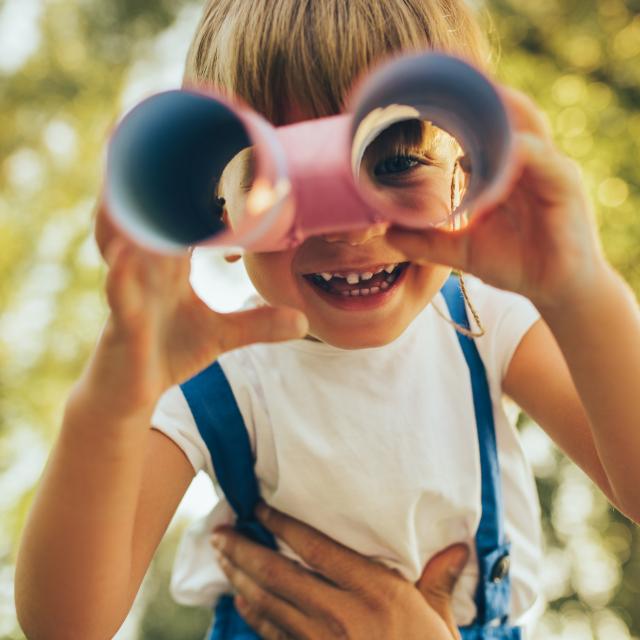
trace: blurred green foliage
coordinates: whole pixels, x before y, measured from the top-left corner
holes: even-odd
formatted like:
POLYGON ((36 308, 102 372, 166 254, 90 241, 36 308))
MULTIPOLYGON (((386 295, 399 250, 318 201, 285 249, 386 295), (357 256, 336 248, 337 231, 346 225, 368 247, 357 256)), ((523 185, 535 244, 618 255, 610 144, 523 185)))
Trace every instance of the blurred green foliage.
MULTIPOLYGON (((558 145, 581 166, 589 194, 596 207, 601 238, 609 260, 622 273, 638 295, 640 288, 640 170, 637 160, 640 150, 640 2, 615 0, 542 0, 534 3, 523 0, 492 0, 490 6, 502 50, 498 67, 500 79, 531 94, 548 115, 558 145)), ((547 548, 548 581, 549 610, 538 633, 540 637, 595 638, 627 638, 629 634, 640 635, 640 538, 639 529, 610 507, 604 497, 575 466, 556 452, 536 469, 547 548)))
MULTIPOLYGON (((5 0, 0 3, 0 24, 20 3, 38 6, 39 46, 26 60, 12 66, 5 62, 0 73, 0 358, 0 577, 0 640, 21 638, 12 607, 12 577, 16 546, 36 481, 59 425, 66 397, 94 343, 105 314, 102 282, 104 271, 91 238, 92 207, 101 184, 103 144, 119 110, 120 98, 131 78, 131 66, 149 54, 153 43, 184 8, 201 4, 195 0, 50 0, 5 0)), ((607 257, 640 293, 640 0, 491 0, 489 5, 501 51, 497 69, 500 79, 530 93, 547 113, 559 146, 579 163, 596 210, 607 257)), ((543 570, 549 607, 537 636, 541 638, 610 639, 640 636, 640 538, 637 528, 609 507, 600 492, 553 447, 538 428, 521 415, 520 428, 538 480, 548 553, 543 570)), ((209 612, 178 607, 167 596, 167 582, 178 526, 164 543, 145 582, 140 638, 202 638, 209 612)))

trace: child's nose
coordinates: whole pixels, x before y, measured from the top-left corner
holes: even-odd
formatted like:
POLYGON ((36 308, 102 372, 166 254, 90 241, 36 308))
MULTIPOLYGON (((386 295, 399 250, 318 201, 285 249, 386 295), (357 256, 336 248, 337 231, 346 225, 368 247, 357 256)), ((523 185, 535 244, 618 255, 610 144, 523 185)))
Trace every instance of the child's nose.
POLYGON ((334 233, 323 234, 322 238, 328 242, 343 242, 353 246, 362 244, 377 236, 381 236, 385 234, 391 223, 385 221, 365 227, 334 233))

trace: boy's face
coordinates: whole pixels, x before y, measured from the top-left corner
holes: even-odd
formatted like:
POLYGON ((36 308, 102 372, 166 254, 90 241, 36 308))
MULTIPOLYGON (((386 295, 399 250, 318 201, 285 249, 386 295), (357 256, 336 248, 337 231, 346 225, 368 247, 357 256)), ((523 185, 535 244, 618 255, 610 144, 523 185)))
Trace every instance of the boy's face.
MULTIPOLYGON (((308 317, 311 337, 341 348, 350 349, 382 346, 397 338, 437 293, 450 273, 449 268, 433 264, 418 264, 407 262, 402 254, 388 243, 386 237, 389 223, 384 222, 360 229, 311 237, 295 248, 283 251, 244 253, 244 262, 250 278, 260 295, 272 306, 286 305, 300 309, 308 317)), ((365 155, 363 167, 372 175, 380 174, 385 181, 397 182, 394 187, 401 190, 403 182, 410 183, 420 179, 420 172, 428 172, 430 184, 436 184, 436 198, 451 203, 452 181, 459 150, 447 135, 424 130, 423 142, 428 139, 428 156, 434 161, 427 165, 415 160, 415 154, 406 147, 406 129, 401 151, 397 145, 377 141, 365 155)), ((234 216, 241 212, 250 178, 250 155, 242 151, 230 164, 221 180, 220 193, 226 200, 226 213, 232 225, 234 216)), ((302 119, 295 113, 292 122, 302 119)))

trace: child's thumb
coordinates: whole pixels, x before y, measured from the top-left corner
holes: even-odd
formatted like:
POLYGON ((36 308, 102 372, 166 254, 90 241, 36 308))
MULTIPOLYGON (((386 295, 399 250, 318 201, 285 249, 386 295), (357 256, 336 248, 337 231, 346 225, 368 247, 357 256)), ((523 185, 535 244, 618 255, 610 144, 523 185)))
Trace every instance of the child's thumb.
POLYGON ((419 264, 424 261, 445 265, 463 271, 467 271, 469 264, 469 235, 468 228, 453 231, 440 229, 435 227, 422 230, 413 230, 397 227, 389 230, 386 235, 386 241, 399 250, 410 260, 419 264))
POLYGON ((463 544, 455 544, 440 552, 428 562, 416 586, 428 603, 445 622, 456 638, 459 637, 451 606, 452 594, 456 584, 469 558, 469 548, 463 544))
POLYGON ((286 307, 263 307, 246 311, 223 314, 224 322, 220 337, 221 341, 221 351, 227 351, 253 343, 264 342, 270 343, 302 338, 308 333, 308 322, 306 317, 301 311, 286 307))

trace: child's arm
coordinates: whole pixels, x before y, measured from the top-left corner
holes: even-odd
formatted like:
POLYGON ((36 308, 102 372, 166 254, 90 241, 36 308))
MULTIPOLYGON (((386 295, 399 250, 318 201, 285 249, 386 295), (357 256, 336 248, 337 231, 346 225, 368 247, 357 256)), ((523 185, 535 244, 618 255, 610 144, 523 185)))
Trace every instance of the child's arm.
POLYGON ((189 284, 190 256, 158 256, 133 246, 120 237, 101 211, 97 223, 97 241, 109 265, 106 287, 111 312, 89 364, 75 386, 67 404, 62 428, 38 489, 21 543, 16 570, 16 604, 19 619, 29 638, 81 638, 85 640, 111 638, 124 619, 152 555, 194 471, 175 443, 148 427, 155 404, 166 389, 191 377, 227 350, 252 342, 280 340, 304 336, 307 322, 294 310, 266 308, 223 316, 212 311, 195 295, 189 284))
POLYGON ((616 507, 631 519, 640 522, 640 398, 638 383, 640 376, 640 316, 635 298, 625 283, 610 269, 606 268, 592 287, 592 295, 566 309, 540 308, 545 322, 541 321, 528 332, 515 352, 504 380, 504 389, 598 485, 616 507))
POLYGON ((554 147, 545 119, 532 102, 520 93, 504 89, 503 94, 517 131, 516 140, 521 171, 502 203, 488 210, 475 212, 466 228, 452 232, 436 229, 419 232, 393 229, 386 236, 411 259, 445 264, 474 274, 489 284, 526 295, 540 310, 543 320, 532 328, 519 346, 503 382, 505 390, 548 431, 560 446, 584 469, 623 513, 640 522, 640 392, 640 311, 631 290, 606 262, 598 238, 592 208, 585 194, 578 168, 554 147))
POLYGON ((193 476, 193 468, 179 448, 158 431, 149 429, 148 420, 102 420, 92 412, 85 412, 70 401, 57 443, 47 465, 23 536, 17 565, 15 595, 18 618, 28 638, 63 638, 102 639, 113 636, 127 615, 150 560, 182 496, 193 476))

